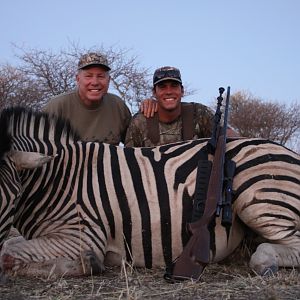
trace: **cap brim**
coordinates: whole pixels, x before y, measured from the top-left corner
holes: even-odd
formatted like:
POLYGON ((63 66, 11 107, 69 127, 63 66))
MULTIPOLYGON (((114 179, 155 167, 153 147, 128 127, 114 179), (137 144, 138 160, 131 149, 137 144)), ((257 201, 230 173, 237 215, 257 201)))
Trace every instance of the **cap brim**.
POLYGON ((178 82, 182 84, 182 81, 180 79, 172 77, 165 77, 161 79, 154 82, 153 85, 156 85, 158 83, 169 80, 178 82))
POLYGON ((109 71, 112 69, 106 65, 97 63, 96 64, 94 63, 89 63, 91 64, 86 64, 80 67, 78 67, 78 70, 80 70, 90 67, 94 67, 92 66, 96 67, 99 66, 97 67, 102 67, 106 69, 108 71, 109 71))

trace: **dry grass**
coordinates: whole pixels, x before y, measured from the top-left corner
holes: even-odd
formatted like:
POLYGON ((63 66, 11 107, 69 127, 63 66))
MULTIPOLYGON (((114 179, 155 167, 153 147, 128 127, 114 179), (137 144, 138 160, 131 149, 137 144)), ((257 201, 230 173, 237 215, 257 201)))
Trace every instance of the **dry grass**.
POLYGON ((33 279, 23 278, 10 278, 8 282, 0 284, 0 299, 21 300, 45 299, 50 300, 58 299, 62 300, 71 299, 79 300, 102 299, 200 299, 253 299, 257 300, 300 299, 300 275, 298 271, 291 269, 281 270, 278 274, 265 278, 255 275, 247 266, 244 260, 235 260, 234 265, 232 260, 219 264, 214 264, 207 266, 199 283, 189 281, 181 283, 172 284, 168 283, 163 279, 164 269, 147 270, 145 269, 136 269, 131 266, 124 263, 121 268, 114 268, 108 269, 102 276, 93 276, 77 278, 64 278, 43 280, 37 278, 33 279))

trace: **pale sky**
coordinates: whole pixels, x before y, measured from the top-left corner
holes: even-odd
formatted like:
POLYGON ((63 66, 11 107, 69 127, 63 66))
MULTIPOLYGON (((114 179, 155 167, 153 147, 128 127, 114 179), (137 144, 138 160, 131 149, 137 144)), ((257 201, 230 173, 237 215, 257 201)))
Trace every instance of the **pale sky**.
POLYGON ((300 101, 299 77, 300 61, 300 0, 150 0, 111 0, 107 1, 95 0, 86 1, 70 0, 3 0, 1 4, 0 26, 1 30, 0 63, 14 63, 12 43, 31 48, 58 50, 67 47, 72 41, 84 48, 91 48, 95 46, 114 47, 130 49, 130 54, 137 55, 140 65, 153 71, 159 67, 169 65, 180 68, 183 80, 191 88, 196 90, 196 94, 186 100, 210 104, 217 95, 219 86, 231 86, 231 93, 240 90, 245 90, 262 99, 289 103, 293 101, 300 101))

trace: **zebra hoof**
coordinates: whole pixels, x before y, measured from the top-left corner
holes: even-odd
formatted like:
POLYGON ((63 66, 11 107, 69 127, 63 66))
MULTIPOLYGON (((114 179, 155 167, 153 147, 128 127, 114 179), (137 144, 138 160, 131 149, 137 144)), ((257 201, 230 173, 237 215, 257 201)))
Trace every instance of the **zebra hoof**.
POLYGON ((278 266, 274 265, 272 266, 271 266, 267 268, 264 269, 260 275, 264 277, 269 277, 274 276, 274 273, 275 275, 278 271, 278 266))
POLYGON ((265 243, 263 243, 258 246, 254 254, 252 254, 249 265, 254 271, 256 273, 261 276, 270 276, 276 273, 277 273, 278 269, 277 254, 272 245, 265 243))
POLYGON ((89 250, 84 253, 84 260, 88 270, 93 274, 101 274, 105 269, 104 265, 101 261, 97 256, 94 251, 90 250, 89 250))

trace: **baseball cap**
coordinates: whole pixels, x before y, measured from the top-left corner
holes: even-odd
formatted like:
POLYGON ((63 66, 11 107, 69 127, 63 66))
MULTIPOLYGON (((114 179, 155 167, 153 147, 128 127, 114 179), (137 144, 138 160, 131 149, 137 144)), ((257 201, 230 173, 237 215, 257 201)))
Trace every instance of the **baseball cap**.
POLYGON ((108 71, 112 69, 108 66, 108 63, 107 58, 103 55, 99 53, 95 53, 91 52, 92 53, 88 53, 81 56, 78 63, 78 70, 83 69, 90 66, 101 66, 107 69, 108 71))
POLYGON ((158 83, 167 80, 171 80, 176 81, 182 84, 180 70, 174 67, 166 66, 164 67, 162 67, 155 70, 153 77, 153 86, 154 86, 158 83))

